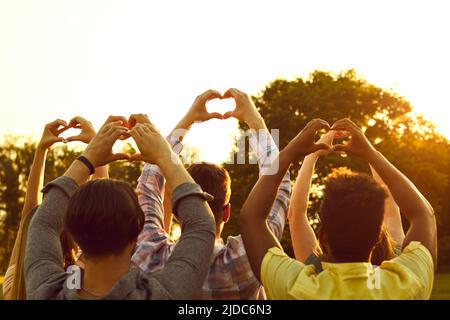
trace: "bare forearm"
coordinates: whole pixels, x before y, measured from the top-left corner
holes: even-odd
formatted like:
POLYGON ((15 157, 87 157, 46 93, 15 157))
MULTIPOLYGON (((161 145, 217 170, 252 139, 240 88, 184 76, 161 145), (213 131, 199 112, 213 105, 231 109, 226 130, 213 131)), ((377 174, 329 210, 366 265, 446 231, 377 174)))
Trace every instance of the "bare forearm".
POLYGON ((267 128, 264 120, 256 109, 253 112, 248 118, 245 122, 246 122, 250 129, 257 130, 267 130, 267 128))
POLYGON ((169 156, 159 162, 158 165, 163 173, 163 174, 166 179, 167 187, 169 188, 169 192, 171 192, 178 186, 184 183, 188 182, 195 183, 193 179, 186 170, 177 156, 171 152, 170 158, 169 156))
POLYGON ((27 187, 24 204, 22 212, 22 217, 29 213, 31 209, 39 205, 41 201, 41 197, 40 190, 43 188, 45 161, 47 153, 47 149, 43 148, 38 145, 35 153, 33 162, 30 173, 28 178, 27 187))
POLYGON ((95 169, 95 173, 93 174, 92 179, 108 179, 109 177, 109 166, 107 165, 103 166, 102 166, 95 169))
POLYGON ((318 157, 313 154, 306 157, 302 164, 298 177, 295 184, 291 200, 291 204, 289 210, 289 221, 292 243, 296 259, 303 262, 317 249, 318 243, 314 232, 309 222, 307 215, 307 210, 310 191, 315 164, 318 158, 318 157))
POLYGON ((289 210, 289 219, 297 219, 301 216, 305 216, 308 204, 309 197, 312 181, 312 177, 314 173, 315 165, 318 158, 314 155, 310 155, 305 158, 299 171, 299 173, 293 189, 291 200, 291 204, 289 210))
POLYGON ((390 192, 401 211, 409 221, 427 214, 432 217, 434 214, 429 205, 422 195, 412 182, 397 169, 380 153, 375 151, 369 156, 368 160, 370 164, 379 175, 389 189, 390 192))
MULTIPOLYGON (((388 197, 385 201, 384 216, 384 223, 391 237, 397 246, 403 243, 405 235, 402 224, 402 220, 400 210, 398 206, 392 196, 392 195, 388 189, 388 197)), ((381 178, 374 168, 371 165, 370 167, 374 180, 378 182, 383 185, 385 185, 384 181, 381 178)))
POLYGON ((172 130, 170 135, 172 136, 176 136, 180 141, 182 141, 187 133, 195 122, 193 118, 188 114, 186 114, 177 124, 173 130, 172 130))

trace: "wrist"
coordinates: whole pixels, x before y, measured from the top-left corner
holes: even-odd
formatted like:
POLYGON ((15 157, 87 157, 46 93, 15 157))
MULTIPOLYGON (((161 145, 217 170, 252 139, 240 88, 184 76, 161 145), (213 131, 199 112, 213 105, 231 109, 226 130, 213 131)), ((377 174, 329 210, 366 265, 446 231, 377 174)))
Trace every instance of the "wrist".
POLYGON ((247 117, 244 118, 244 122, 252 129, 267 129, 264 120, 259 113, 253 113, 247 117))
POLYGON ((177 125, 178 128, 188 129, 193 125, 195 121, 195 117, 189 112, 180 120, 178 127, 177 125))
POLYGON ((65 176, 72 178, 79 186, 85 183, 89 178, 90 174, 89 170, 87 166, 81 162, 77 160, 75 160, 71 165, 64 175, 65 176))

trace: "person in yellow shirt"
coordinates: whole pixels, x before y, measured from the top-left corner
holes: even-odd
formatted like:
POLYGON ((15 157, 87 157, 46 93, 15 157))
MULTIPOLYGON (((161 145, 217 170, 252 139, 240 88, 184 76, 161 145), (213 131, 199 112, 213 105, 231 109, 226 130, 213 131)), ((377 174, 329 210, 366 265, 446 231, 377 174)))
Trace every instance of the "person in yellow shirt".
POLYGON ((428 299, 431 293, 437 256, 437 232, 433 208, 412 182, 399 171, 372 146, 361 129, 349 119, 342 119, 333 124, 331 128, 325 120, 316 119, 307 124, 303 130, 282 150, 272 166, 278 167, 278 171, 270 170, 274 174, 261 176, 242 207, 239 222, 242 237, 252 269, 265 288, 268 299, 428 299), (382 226, 385 199, 388 191, 370 177, 362 174, 345 174, 332 177, 326 182, 320 213, 321 221, 320 241, 323 246, 322 272, 317 273, 313 265, 307 266, 301 262, 289 257, 284 253, 280 244, 267 227, 266 220, 282 178, 290 164, 311 153, 322 149, 329 151, 344 153, 364 159, 376 170, 386 185, 405 218, 409 221, 410 225, 402 245, 402 253, 396 258, 385 261, 378 267, 373 267, 370 260, 373 249, 379 240, 382 226), (314 142, 315 134, 320 129, 343 131, 352 136, 348 143, 331 146, 314 142))

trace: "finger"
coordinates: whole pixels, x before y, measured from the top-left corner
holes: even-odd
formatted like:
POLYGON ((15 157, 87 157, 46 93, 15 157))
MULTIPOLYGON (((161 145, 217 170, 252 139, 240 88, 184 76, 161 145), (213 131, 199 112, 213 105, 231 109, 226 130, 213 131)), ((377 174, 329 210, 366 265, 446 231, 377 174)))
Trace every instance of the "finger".
POLYGON ((333 146, 332 151, 336 153, 349 153, 350 149, 348 145, 340 144, 338 144, 333 146))
POLYGON ((118 139, 121 140, 125 140, 129 138, 131 137, 129 136, 131 136, 129 132, 125 133, 121 135, 120 135, 118 139))
POLYGON ((57 119, 47 124, 46 126, 54 128, 59 128, 57 127, 62 126, 66 127, 67 125, 66 121, 59 119, 57 119))
POLYGON ((56 137, 52 139, 51 142, 53 144, 59 142, 65 142, 65 139, 61 137, 56 137))
POLYGON ((239 92, 239 90, 235 88, 231 88, 229 89, 224 93, 223 97, 226 98, 236 98, 239 92))
POLYGON ((208 120, 215 118, 218 119, 222 119, 222 114, 215 112, 211 113, 208 113, 208 120))
POLYGON ((204 93, 204 97, 206 100, 207 101, 218 98, 219 99, 223 98, 223 97, 220 92, 219 92, 215 90, 209 90, 204 93))
POLYGON ((128 121, 125 117, 121 116, 109 116, 104 125, 114 122, 121 121, 122 125, 126 126, 128 125, 128 121))
POLYGON ((223 113, 222 119, 227 119, 234 116, 234 111, 230 111, 226 112, 224 115, 223 113))
POLYGON ((322 129, 329 130, 330 128, 329 124, 325 121, 321 119, 314 119, 308 123, 302 131, 304 135, 305 134, 314 137, 318 131, 322 129))
POLYGON ((138 137, 139 139, 144 133, 142 127, 142 125, 138 124, 130 131, 131 136, 135 139, 138 137))
POLYGON ((99 134, 109 134, 111 131, 113 127, 115 127, 119 126, 125 128, 127 127, 122 126, 122 122, 121 121, 117 121, 115 122, 114 122, 104 125, 99 132, 99 134))
POLYGON ((108 136, 116 140, 117 139, 118 139, 120 135, 127 133, 128 133, 128 128, 126 127, 119 126, 115 126, 109 131, 108 132, 108 136))
POLYGON ((145 114, 133 114, 129 117, 129 121, 128 125, 130 126, 134 126, 137 123, 144 123, 151 122, 147 115, 145 114))
POLYGON ((352 133, 357 132, 357 130, 360 128, 348 118, 343 118, 345 119, 341 119, 335 122, 331 128, 333 130, 340 130, 352 132, 352 133))
POLYGON ((71 136, 66 138, 65 141, 68 142, 76 141, 80 141, 80 135, 75 135, 77 136, 71 136))
POLYGON ((129 160, 132 161, 140 161, 144 160, 142 158, 142 154, 138 153, 131 155, 129 160))
POLYGON ((70 126, 66 126, 62 127, 63 128, 57 130, 56 133, 57 137, 58 136, 62 133, 68 130, 69 128, 70 130, 70 126))
POLYGON ((123 160, 130 160, 130 155, 126 153, 117 153, 115 154, 111 154, 109 158, 110 162, 114 161, 123 160))
POLYGON ((329 145, 324 143, 317 143, 312 146, 312 152, 315 152, 320 150, 331 151, 332 149, 333 148, 329 145))

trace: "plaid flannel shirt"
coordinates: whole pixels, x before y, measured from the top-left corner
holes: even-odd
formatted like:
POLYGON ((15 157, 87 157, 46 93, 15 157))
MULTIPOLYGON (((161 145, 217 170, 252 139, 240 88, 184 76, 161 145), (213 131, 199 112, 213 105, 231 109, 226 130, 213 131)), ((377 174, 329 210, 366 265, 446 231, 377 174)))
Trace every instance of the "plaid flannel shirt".
MULTIPOLYGON (((146 273, 154 272, 164 267, 176 244, 165 231, 163 222, 164 218, 163 200, 165 180, 160 170, 156 165, 146 164, 138 181, 137 192, 139 202, 145 214, 145 223, 144 228, 138 239, 136 250, 132 258, 134 264, 146 273)), ((264 290, 252 271, 246 253, 241 235, 228 237, 226 245, 222 238, 216 239, 213 255, 211 259, 209 272, 199 295, 199 299, 258 299, 265 298, 264 290)), ((279 240, 282 236, 286 221, 291 191, 290 176, 288 172, 283 179, 268 219, 268 226, 279 240)), ((252 130, 250 135, 249 142, 251 149, 255 155, 259 166, 260 175, 267 169, 279 153, 278 148, 267 130, 256 132, 252 130)), ((168 140, 176 154, 180 154, 183 144, 171 135, 168 140)))

